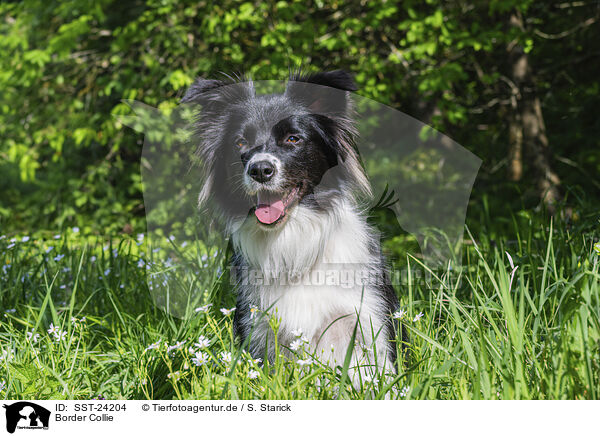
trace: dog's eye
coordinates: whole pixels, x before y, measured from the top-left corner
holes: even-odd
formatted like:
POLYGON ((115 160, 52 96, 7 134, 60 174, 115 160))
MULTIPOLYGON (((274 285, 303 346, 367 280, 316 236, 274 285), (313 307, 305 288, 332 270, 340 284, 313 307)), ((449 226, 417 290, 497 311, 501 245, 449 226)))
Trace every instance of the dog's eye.
POLYGON ((294 144, 298 143, 301 139, 300 137, 293 135, 291 135, 287 137, 286 142, 289 143, 294 144))
POLYGON ((236 146, 240 148, 246 145, 247 143, 247 141, 246 140, 242 138, 238 138, 236 141, 236 146))

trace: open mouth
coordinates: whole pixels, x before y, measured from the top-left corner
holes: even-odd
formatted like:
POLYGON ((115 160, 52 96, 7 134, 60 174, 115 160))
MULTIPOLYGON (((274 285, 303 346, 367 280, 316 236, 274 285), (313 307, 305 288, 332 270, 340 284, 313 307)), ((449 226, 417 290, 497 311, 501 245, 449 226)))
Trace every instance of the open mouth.
POLYGON ((297 186, 287 193, 281 193, 266 191, 262 191, 258 193, 258 198, 257 205, 254 212, 259 222, 265 225, 275 225, 283 220, 289 207, 294 203, 298 196, 299 186, 297 186))

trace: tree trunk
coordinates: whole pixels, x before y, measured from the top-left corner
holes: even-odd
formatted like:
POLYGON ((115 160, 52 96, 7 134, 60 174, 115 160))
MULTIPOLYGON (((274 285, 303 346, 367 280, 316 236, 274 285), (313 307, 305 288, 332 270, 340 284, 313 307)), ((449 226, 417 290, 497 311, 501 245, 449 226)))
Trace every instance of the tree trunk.
POLYGON ((521 118, 517 111, 516 100, 515 98, 515 104, 513 108, 513 112, 510 116, 509 135, 508 171, 508 177, 510 181, 516 182, 521 180, 523 172, 522 153, 523 131, 521 118))
MULTIPOLYGON (((519 43, 511 43, 508 49, 512 69, 511 74, 516 88, 513 92, 513 99, 517 102, 513 106, 513 114, 510 121, 509 178, 516 181, 522 178, 522 149, 531 160, 531 166, 539 197, 552 213, 556 204, 561 198, 559 189, 560 179, 552 168, 550 151, 540 101, 536 93, 534 77, 528 55, 519 43)), ((510 25, 524 31, 522 16, 519 12, 514 12, 510 18, 510 25)))

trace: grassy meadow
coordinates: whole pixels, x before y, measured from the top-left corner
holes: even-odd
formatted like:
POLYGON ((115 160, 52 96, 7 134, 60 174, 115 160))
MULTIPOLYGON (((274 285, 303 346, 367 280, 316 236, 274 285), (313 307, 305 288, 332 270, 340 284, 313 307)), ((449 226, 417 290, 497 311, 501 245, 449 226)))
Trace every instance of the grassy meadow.
MULTIPOLYGON (((476 1, 293 1, 101 0, 0 1, 0 399, 600 399, 600 391, 600 49, 600 1, 476 1), (317 361, 299 335, 294 357, 255 362, 234 339, 232 331, 234 295, 227 287, 227 251, 214 242, 221 235, 192 235, 208 231, 208 221, 188 227, 176 221, 194 215, 203 178, 190 129, 196 110, 179 104, 188 90, 196 89, 206 115, 220 121, 231 109, 191 85, 200 77, 217 81, 235 76, 253 78, 259 92, 273 89, 299 67, 305 72, 346 70, 355 78, 358 145, 375 192, 402 180, 405 210, 424 204, 423 213, 462 223, 463 191, 471 188, 459 268, 428 272, 427 283, 418 244, 403 228, 389 207, 396 199, 385 188, 379 216, 386 239, 383 245, 401 279, 396 289, 402 308, 395 314, 409 335, 396 371, 352 382, 347 360, 335 369, 317 361), (184 293, 161 295, 167 273, 184 293), (156 227, 169 230, 158 239, 142 231, 156 227), (543 208, 558 208, 551 217, 543 208)), ((337 97, 311 99, 312 92, 292 93, 311 113, 340 116, 337 97)), ((355 89, 345 80, 334 80, 345 89, 355 89)))
MULTIPOLYGON (((489 216, 480 216, 477 231, 465 230, 464 269, 434 277, 439 286, 429 289, 410 276, 398 292, 403 310, 399 316, 410 334, 409 350, 396 375, 384 374, 354 385, 348 381, 347 364, 332 369, 315 360, 300 348, 295 359, 280 358, 271 363, 253 361, 235 342, 232 335, 232 314, 206 295, 189 304, 190 318, 174 318, 153 304, 146 281, 147 266, 161 250, 148 246, 142 235, 125 236, 110 240, 84 235, 76 227, 57 234, 2 235, 0 241, 0 399, 335 399, 598 399, 600 395, 600 250, 597 213, 585 214, 567 220, 536 217, 533 213, 521 212, 495 226, 489 216), (443 286, 460 282, 460 286, 443 286)), ((194 241, 165 240, 183 249, 196 251, 199 275, 207 287, 216 280, 225 257, 194 241)), ((407 266, 418 267, 419 259, 405 253, 407 266)))

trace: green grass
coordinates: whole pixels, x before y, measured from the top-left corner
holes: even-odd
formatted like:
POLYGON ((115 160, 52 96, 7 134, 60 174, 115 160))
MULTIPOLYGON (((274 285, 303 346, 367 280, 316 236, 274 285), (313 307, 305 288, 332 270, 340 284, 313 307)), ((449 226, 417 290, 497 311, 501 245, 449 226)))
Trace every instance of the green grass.
MULTIPOLYGON (((81 236, 68 230, 57 239, 42 234, 22 242, 23 235, 0 239, 0 399, 83 399, 101 397, 112 399, 318 399, 344 398, 453 399, 598 399, 600 395, 600 252, 597 214, 581 217, 574 224, 535 218, 524 212, 496 224, 502 234, 495 233, 483 217, 475 234, 466 233, 464 269, 433 277, 438 286, 430 290, 413 275, 419 267, 418 257, 406 256, 403 262, 412 269, 405 284, 397 289, 404 312, 403 320, 410 337, 409 354, 395 376, 382 376, 355 386, 347 380, 346 367, 333 369, 318 363, 302 366, 295 361, 310 358, 305 353, 292 360, 281 357, 270 364, 255 363, 232 340, 231 317, 221 314, 219 301, 231 302, 231 296, 221 296, 206 313, 192 309, 208 303, 208 290, 186 308, 193 315, 183 320, 170 316, 155 305, 146 283, 145 252, 154 253, 128 236, 110 242, 81 236), (188 349, 203 335, 211 344, 203 350, 207 362, 198 367, 188 349), (60 340, 47 332, 51 324, 64 332, 60 340), (511 283, 512 267, 506 252, 510 254, 516 269, 511 283), (223 362, 222 353, 231 353, 231 363, 223 362), (180 340, 185 344, 168 352, 180 340)), ((188 247, 196 253, 198 277, 193 286, 211 290, 222 257, 190 240, 188 247)))

